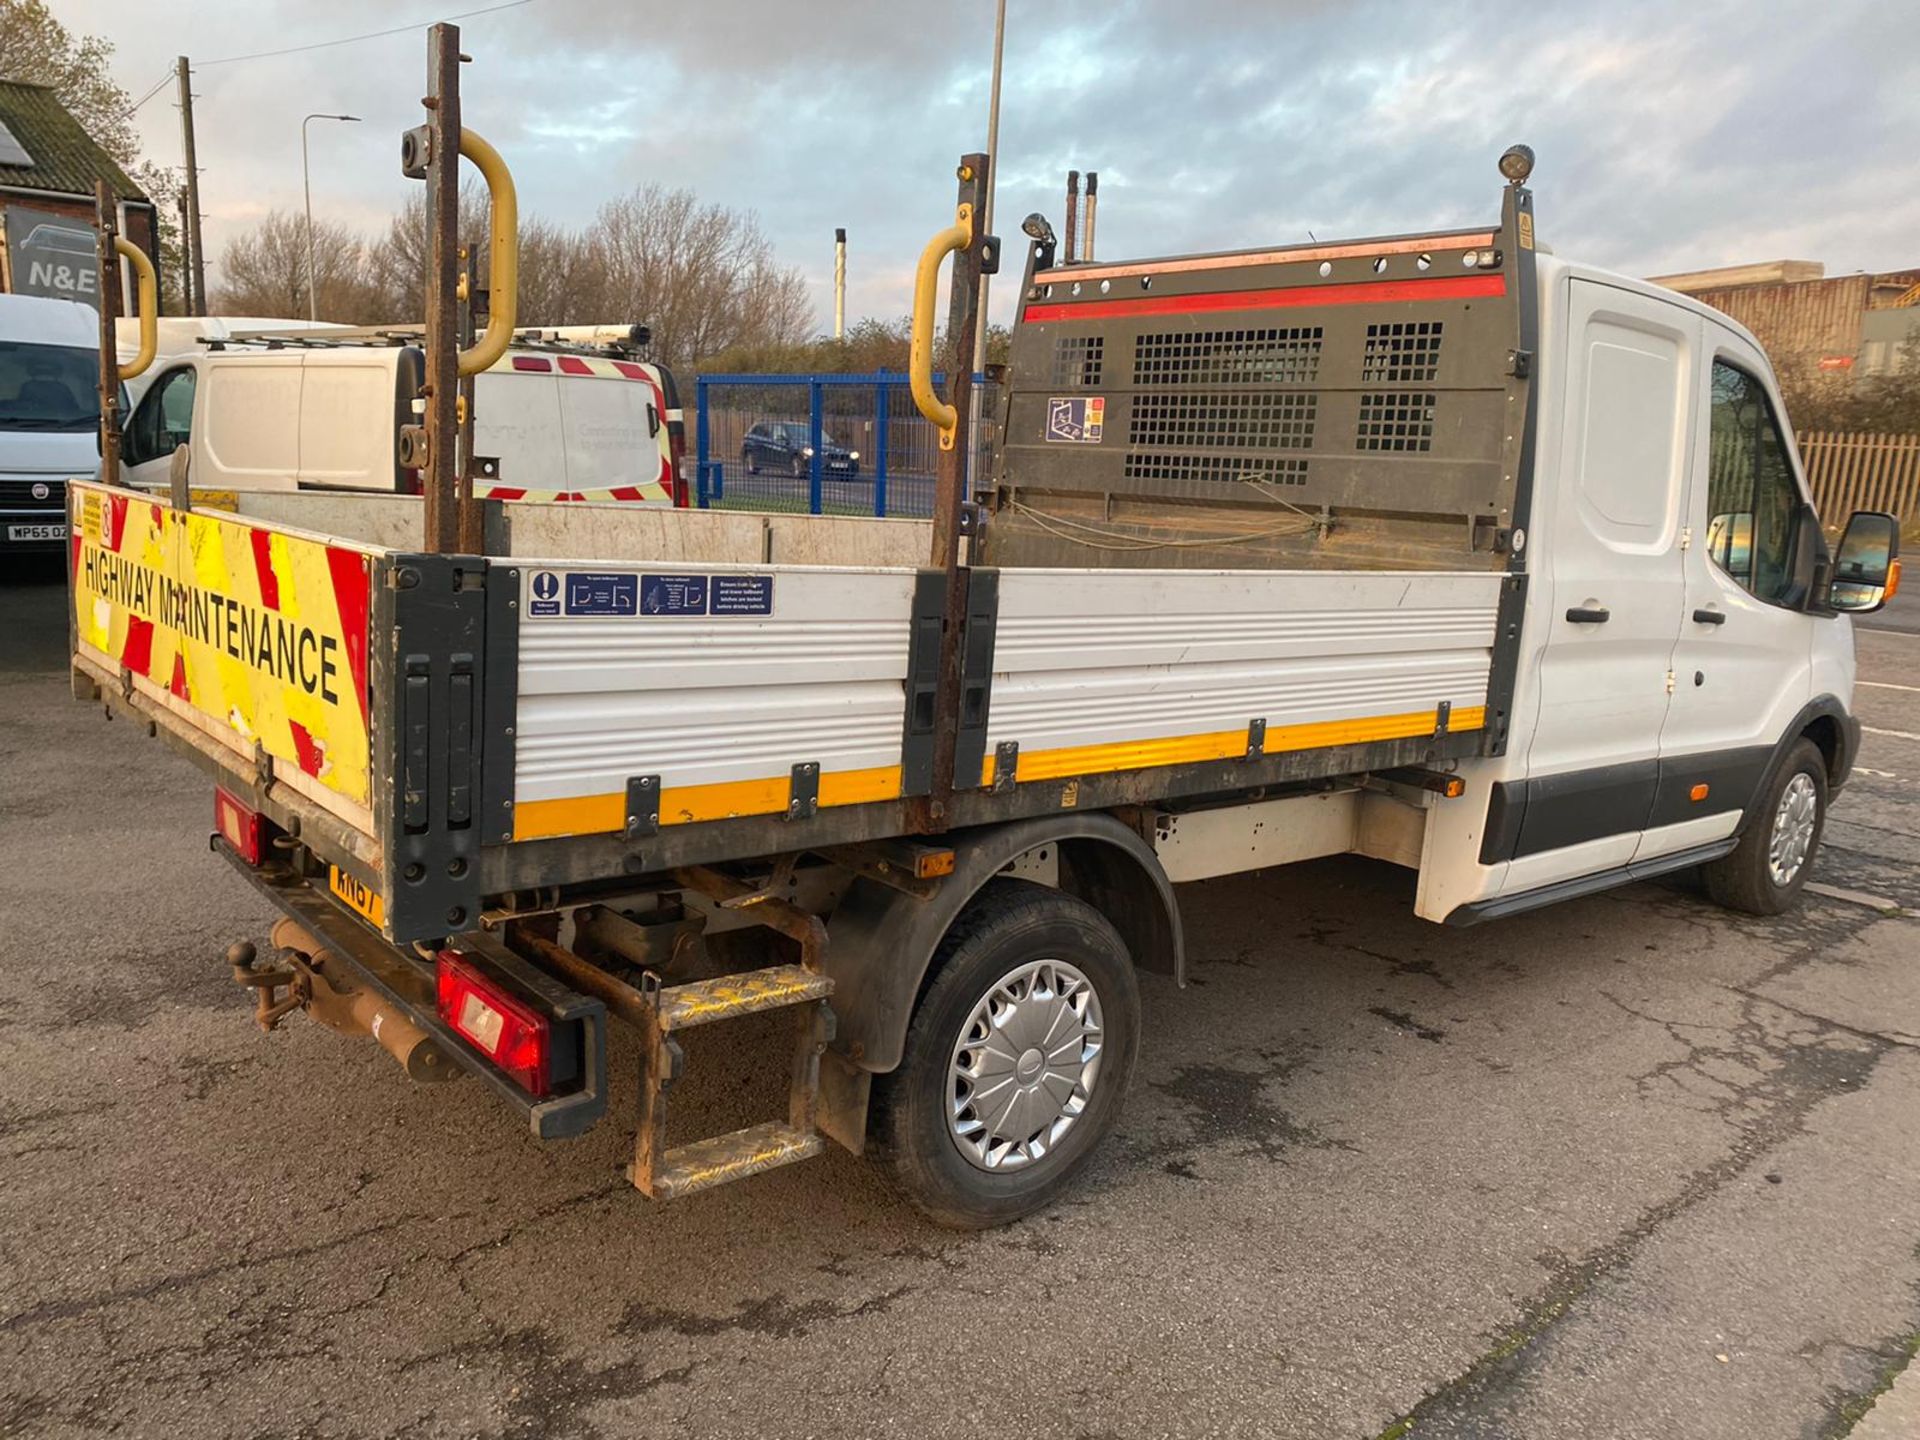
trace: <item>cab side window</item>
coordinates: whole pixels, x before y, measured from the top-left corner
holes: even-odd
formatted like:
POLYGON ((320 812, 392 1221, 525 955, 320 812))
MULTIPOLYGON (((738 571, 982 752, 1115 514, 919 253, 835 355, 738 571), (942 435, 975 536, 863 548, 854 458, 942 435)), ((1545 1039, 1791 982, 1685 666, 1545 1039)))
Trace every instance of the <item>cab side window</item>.
POLYGON ((1725 361, 1715 361, 1712 373, 1707 551, 1714 564, 1762 602, 1784 605, 1798 603, 1801 585, 1796 558, 1795 530, 1801 510, 1799 494, 1781 429, 1762 384, 1745 371, 1725 361))
POLYGON ((196 373, 190 366, 164 373, 143 398, 129 426, 126 462, 136 464, 168 456, 178 446, 190 441, 196 373))

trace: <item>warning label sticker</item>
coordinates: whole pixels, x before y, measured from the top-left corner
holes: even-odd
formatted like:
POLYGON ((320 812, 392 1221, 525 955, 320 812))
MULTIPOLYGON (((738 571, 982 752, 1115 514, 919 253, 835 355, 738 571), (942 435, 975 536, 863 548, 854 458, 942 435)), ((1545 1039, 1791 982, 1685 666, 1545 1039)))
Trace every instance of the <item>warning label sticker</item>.
POLYGON ((535 574, 531 582, 531 596, 529 600, 529 614, 535 617, 552 617, 560 615, 560 579, 554 571, 540 571, 535 574))
POLYGON ((773 577, 769 575, 713 576, 711 588, 711 611, 712 615, 770 616, 772 612, 773 577))
POLYGON ((528 617, 550 619, 665 619, 691 617, 753 618, 773 615, 775 576, 747 574, 713 575, 693 573, 658 574, 629 572, 536 570, 526 580, 525 606, 528 617))
POLYGON ((592 572, 568 572, 565 577, 565 611, 568 616, 634 616, 637 612, 636 600, 638 577, 631 574, 592 572))
POLYGON ((641 609, 646 616, 689 616, 707 614, 708 577, 701 575, 646 575, 641 578, 641 609))
POLYGON ((1055 397, 1048 400, 1045 440, 1049 442, 1086 443, 1100 443, 1103 437, 1105 397, 1055 397))

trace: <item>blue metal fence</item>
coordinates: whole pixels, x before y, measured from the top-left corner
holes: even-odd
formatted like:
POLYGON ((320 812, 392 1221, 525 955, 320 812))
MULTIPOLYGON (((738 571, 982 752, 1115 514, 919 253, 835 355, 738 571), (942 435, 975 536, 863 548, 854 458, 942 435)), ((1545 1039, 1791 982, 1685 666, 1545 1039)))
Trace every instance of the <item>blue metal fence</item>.
MULTIPOLYGON (((925 518, 931 514, 938 449, 938 434, 913 405, 907 373, 884 371, 862 374, 708 374, 696 378, 696 505, 713 508, 925 518), (749 431, 774 423, 806 426, 806 454, 772 457, 764 447, 747 447, 749 431)), ((980 418, 970 475, 986 475, 997 440, 994 422, 998 410, 982 376, 975 375, 974 404, 980 418)))

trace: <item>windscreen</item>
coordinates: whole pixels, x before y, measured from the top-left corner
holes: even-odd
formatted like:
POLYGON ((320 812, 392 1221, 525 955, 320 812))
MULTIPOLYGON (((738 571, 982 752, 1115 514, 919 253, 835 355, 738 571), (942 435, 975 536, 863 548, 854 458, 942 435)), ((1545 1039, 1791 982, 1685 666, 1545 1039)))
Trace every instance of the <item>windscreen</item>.
POLYGON ((87 348, 0 341, 0 430, 22 431, 83 432, 96 428, 99 422, 97 353, 87 348))

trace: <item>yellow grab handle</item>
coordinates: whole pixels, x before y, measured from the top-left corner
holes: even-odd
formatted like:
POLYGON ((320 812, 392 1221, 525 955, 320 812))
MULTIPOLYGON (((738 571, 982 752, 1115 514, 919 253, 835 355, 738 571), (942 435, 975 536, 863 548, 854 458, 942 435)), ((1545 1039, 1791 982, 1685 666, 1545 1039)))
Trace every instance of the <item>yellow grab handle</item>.
POLYGON ((919 411, 940 431, 940 449, 947 450, 954 448, 957 423, 956 409, 935 395, 932 382, 934 325, 933 312, 939 269, 944 256, 970 246, 973 236, 973 206, 963 202, 957 206, 955 224, 933 236, 923 251, 916 272, 911 331, 909 376, 912 396, 919 411))
POLYGON ((461 129, 461 153, 478 167, 489 189, 492 217, 489 280, 489 321, 486 331, 473 347, 459 352, 458 373, 463 377, 479 374, 498 362, 505 353, 516 326, 518 246, 517 195, 512 177, 496 148, 470 129, 461 129))
POLYGON ((138 316, 140 327, 140 349, 132 362, 118 367, 121 379, 137 377, 152 365, 157 349, 157 278, 152 262, 144 252, 123 238, 115 236, 114 243, 116 253, 130 262, 137 278, 138 316))

